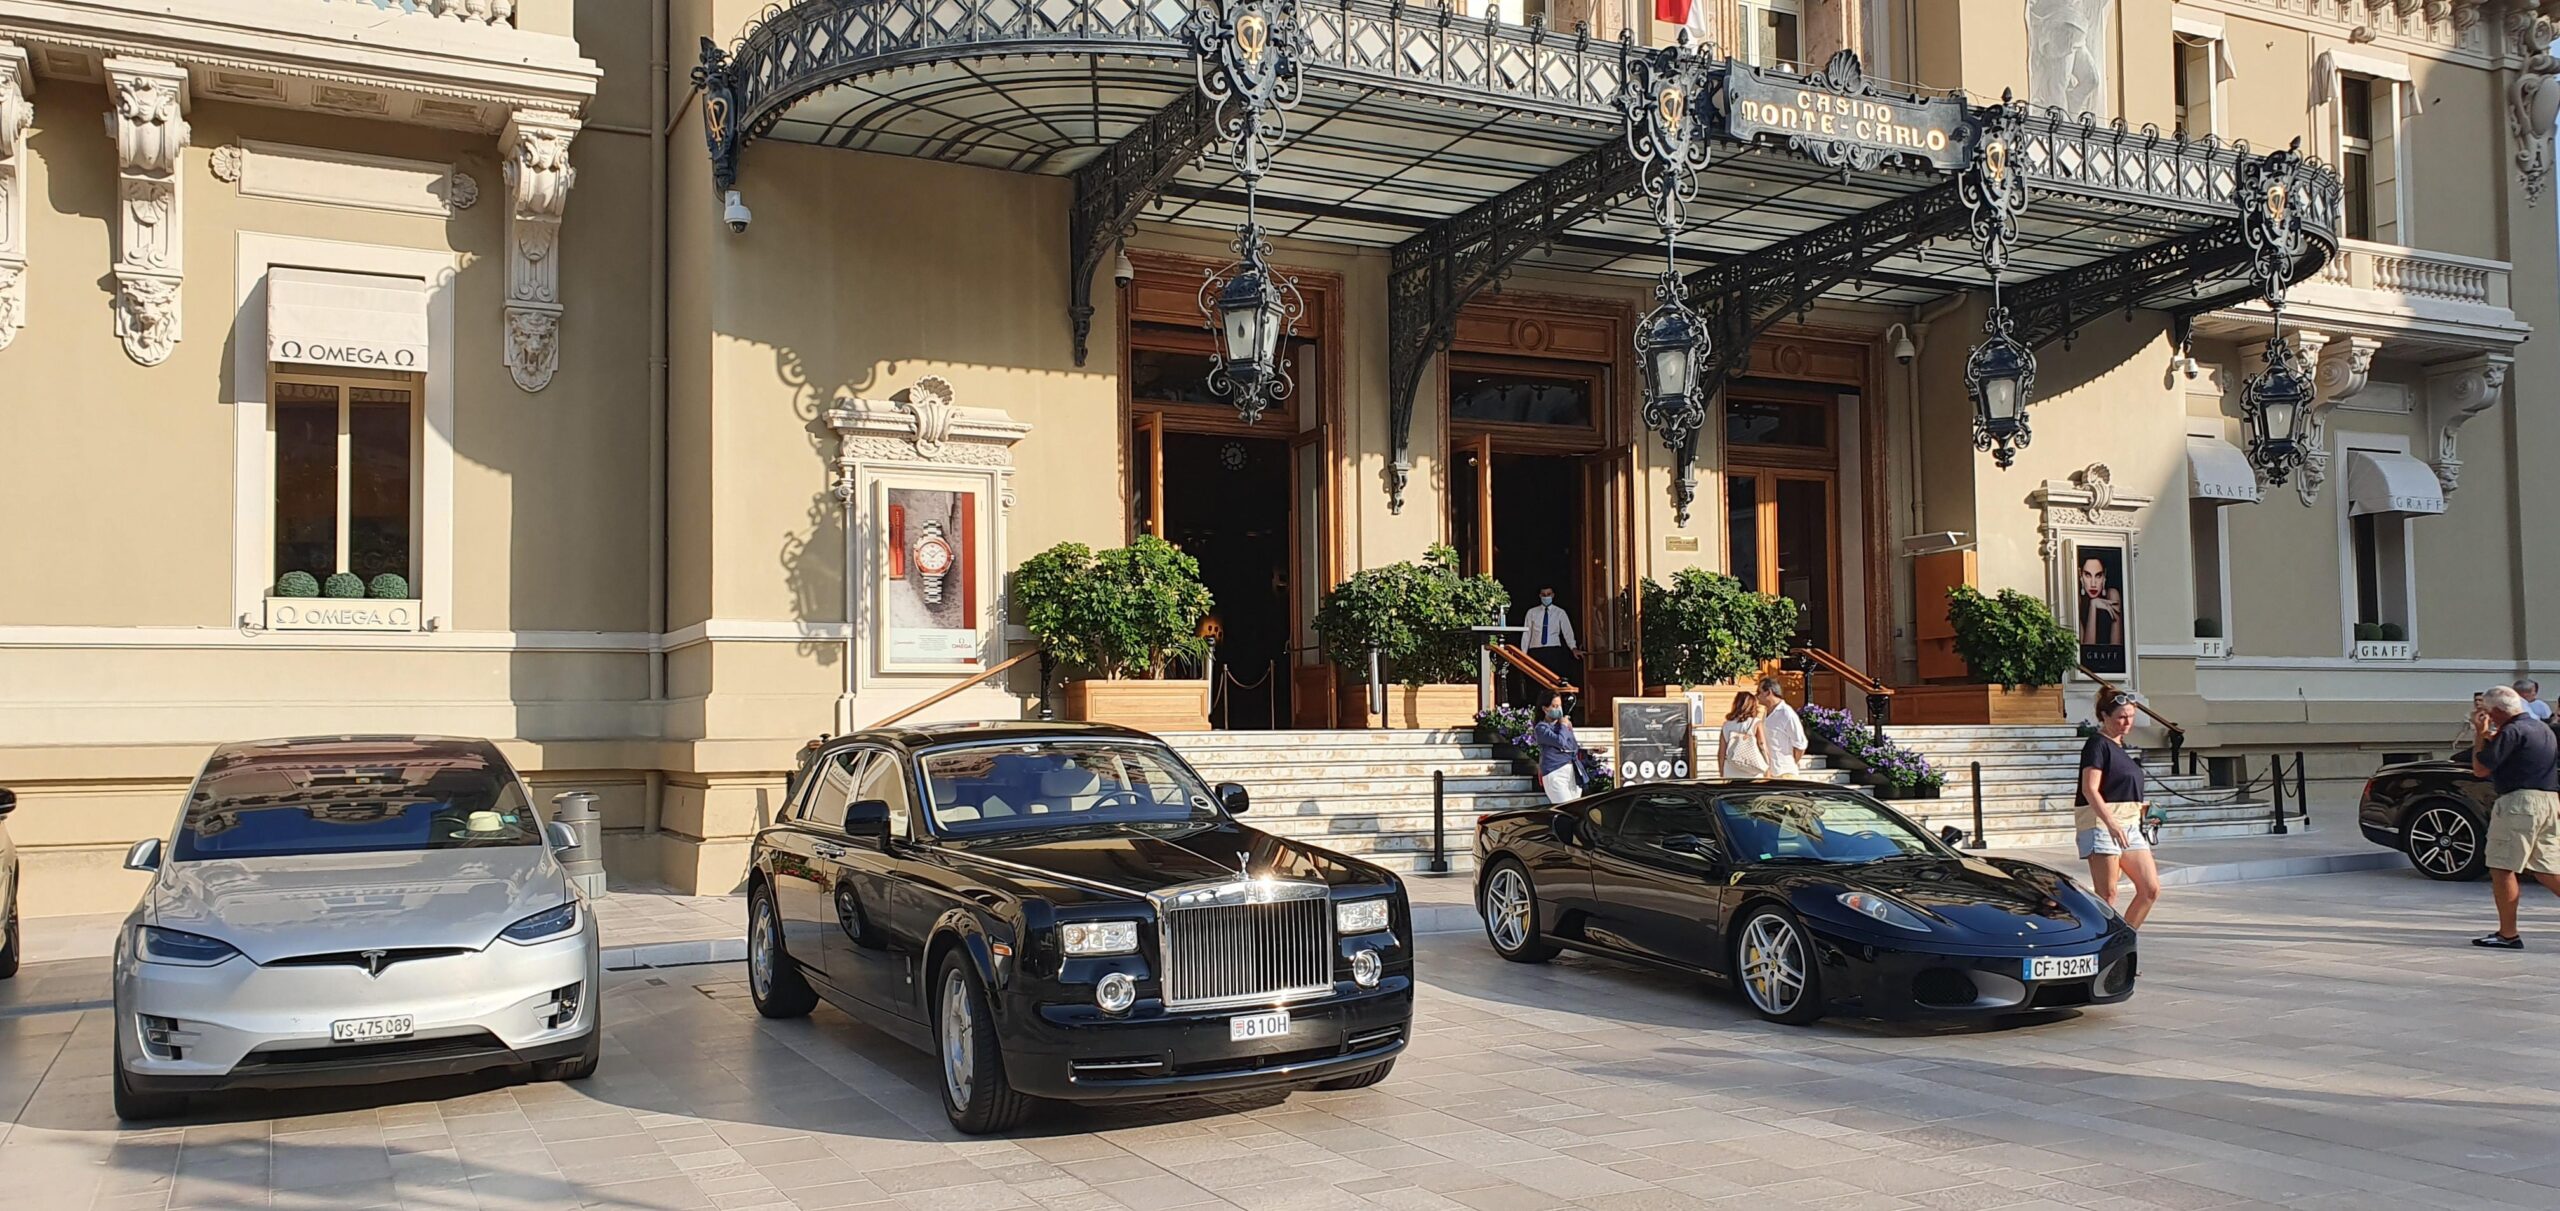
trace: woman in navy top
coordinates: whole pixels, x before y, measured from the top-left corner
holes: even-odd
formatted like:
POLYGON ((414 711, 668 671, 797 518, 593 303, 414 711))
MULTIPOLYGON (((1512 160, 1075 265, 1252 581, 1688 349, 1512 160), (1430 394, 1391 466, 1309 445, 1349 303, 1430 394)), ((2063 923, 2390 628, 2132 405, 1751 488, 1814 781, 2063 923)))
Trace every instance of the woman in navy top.
POLYGON ((1572 726, 1565 716, 1562 694, 1551 694, 1543 705, 1540 719, 1532 726, 1531 737, 1537 752, 1541 787, 1551 804, 1561 804, 1578 798, 1581 792, 1577 756, 1580 748, 1572 726))

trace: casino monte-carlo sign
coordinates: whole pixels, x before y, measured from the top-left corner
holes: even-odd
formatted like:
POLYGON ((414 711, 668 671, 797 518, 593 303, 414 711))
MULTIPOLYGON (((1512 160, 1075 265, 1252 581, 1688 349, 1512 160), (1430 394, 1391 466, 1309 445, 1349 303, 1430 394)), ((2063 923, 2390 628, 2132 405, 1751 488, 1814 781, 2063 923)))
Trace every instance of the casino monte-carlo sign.
POLYGON ((1783 141, 1825 165, 1866 170, 1896 157, 1950 172, 1964 167, 1971 110, 1955 97, 1922 98, 1876 91, 1866 82, 1853 54, 1843 51, 1823 70, 1804 76, 1736 64, 1726 82, 1728 133, 1739 139, 1783 141))

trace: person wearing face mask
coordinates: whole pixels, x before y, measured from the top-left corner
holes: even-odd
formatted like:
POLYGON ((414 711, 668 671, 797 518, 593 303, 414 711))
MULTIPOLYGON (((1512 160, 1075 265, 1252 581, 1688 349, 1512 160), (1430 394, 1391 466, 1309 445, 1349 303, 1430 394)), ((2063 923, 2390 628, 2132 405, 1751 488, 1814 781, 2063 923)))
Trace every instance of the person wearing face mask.
POLYGON ((1579 798, 1581 791, 1578 757, 1580 748, 1570 720, 1565 717, 1565 703, 1562 694, 1550 694, 1541 705, 1538 721, 1532 725, 1531 738, 1536 750, 1541 788, 1551 804, 1562 804, 1579 798))
POLYGON ((1573 685, 1580 685, 1583 652, 1570 617, 1564 608, 1556 604, 1555 590, 1550 586, 1539 590, 1538 604, 1528 610, 1523 620, 1523 645, 1530 657, 1573 685))

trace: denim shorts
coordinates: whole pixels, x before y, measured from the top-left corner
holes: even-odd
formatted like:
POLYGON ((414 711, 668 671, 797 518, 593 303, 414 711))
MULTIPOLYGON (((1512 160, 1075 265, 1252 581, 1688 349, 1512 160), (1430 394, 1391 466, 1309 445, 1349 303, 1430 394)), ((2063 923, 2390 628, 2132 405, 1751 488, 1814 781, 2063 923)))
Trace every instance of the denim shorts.
POLYGON ((2130 851, 2149 850, 2151 845, 2138 828, 2130 827, 2125 830, 2125 842, 2120 848, 2114 838, 2103 826, 2080 830, 2077 834, 2077 845, 2079 856, 2084 859, 2094 856, 2114 856, 2130 851))

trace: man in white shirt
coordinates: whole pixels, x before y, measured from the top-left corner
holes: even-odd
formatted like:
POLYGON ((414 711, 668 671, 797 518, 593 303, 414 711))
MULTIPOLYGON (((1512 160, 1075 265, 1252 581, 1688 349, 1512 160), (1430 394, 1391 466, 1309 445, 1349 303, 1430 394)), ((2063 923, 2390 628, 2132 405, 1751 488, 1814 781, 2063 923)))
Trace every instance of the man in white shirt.
POLYGON ((2527 714, 2548 724, 2553 718, 2553 708, 2550 704, 2539 699, 2539 686, 2537 681, 2530 679, 2515 682, 2512 688, 2524 699, 2527 714))
POLYGON ((1571 619, 1565 609, 1555 603, 1555 591, 1551 586, 1539 591, 1539 604, 1530 608, 1523 619, 1524 631, 1522 645, 1530 657, 1565 679, 1579 686, 1581 674, 1579 663, 1583 654, 1571 619))
POLYGON ((1763 728, 1772 765, 1770 776, 1780 778, 1792 778, 1800 775, 1809 749, 1809 738, 1797 713, 1783 698, 1783 681, 1775 677, 1764 677, 1758 684, 1757 702, 1764 712, 1763 728))

